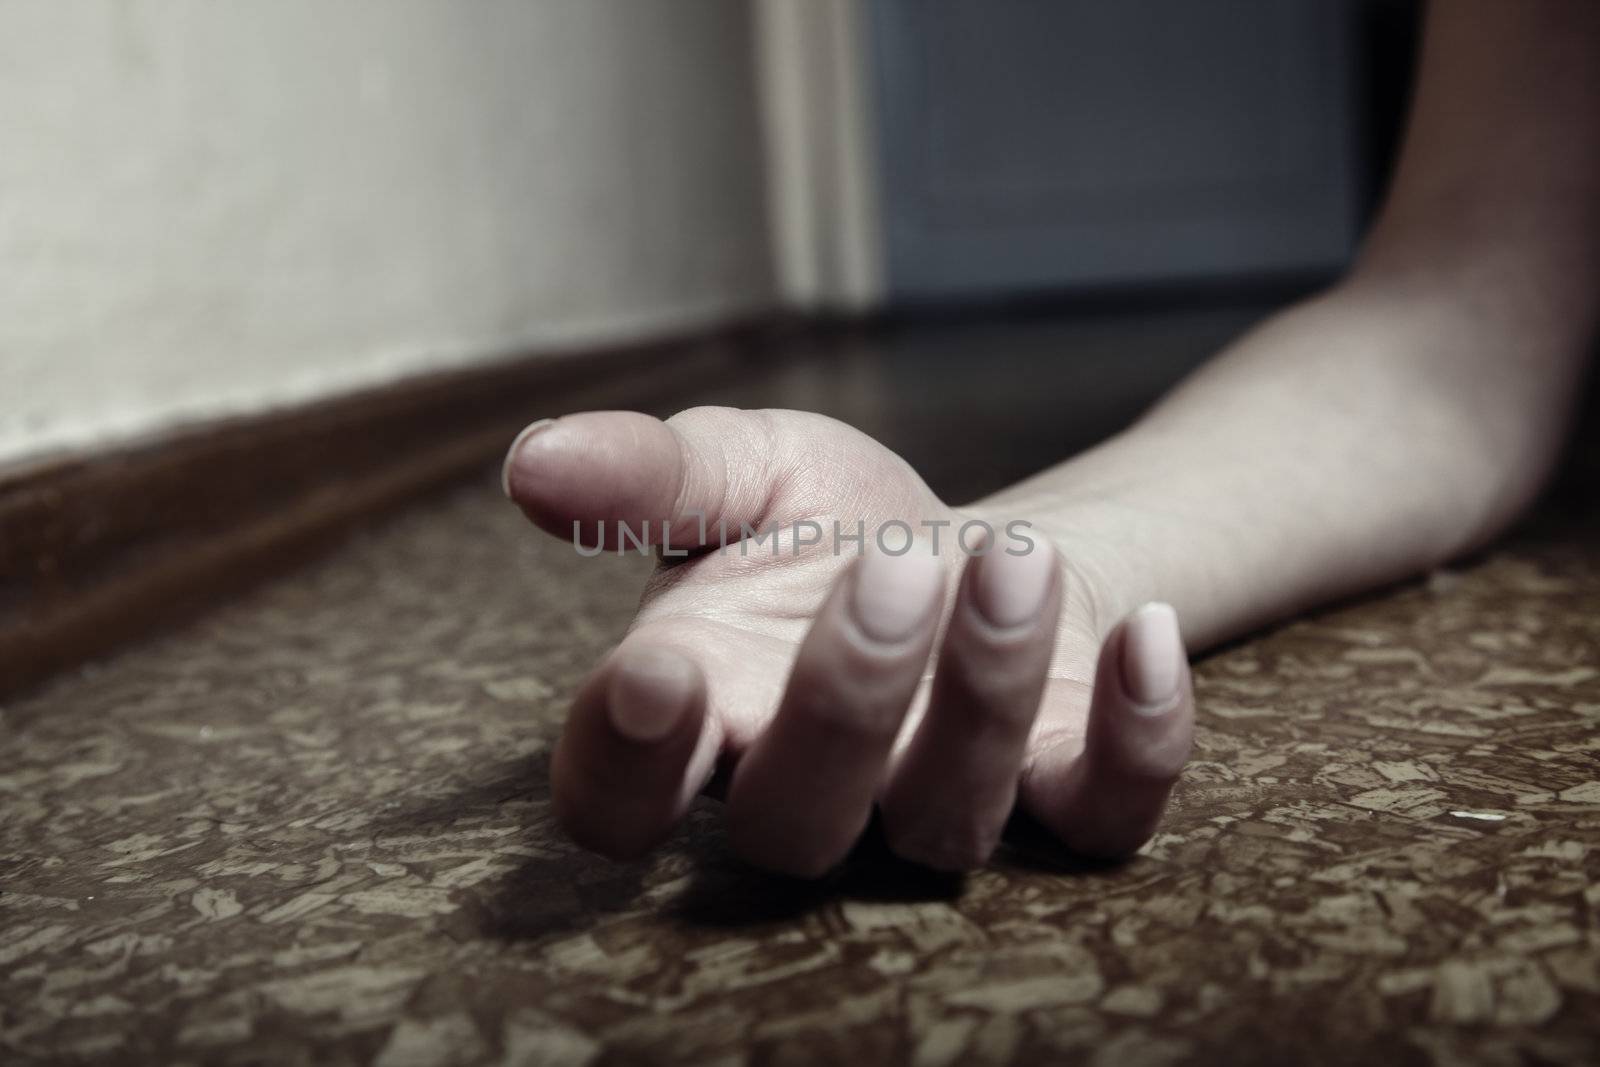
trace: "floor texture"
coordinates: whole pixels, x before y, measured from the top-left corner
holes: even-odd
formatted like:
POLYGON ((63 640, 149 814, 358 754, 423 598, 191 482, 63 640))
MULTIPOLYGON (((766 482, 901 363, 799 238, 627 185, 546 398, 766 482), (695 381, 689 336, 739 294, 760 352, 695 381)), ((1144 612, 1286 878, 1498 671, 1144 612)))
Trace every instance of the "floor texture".
MULTIPOLYGON (((569 690, 626 625, 647 561, 584 560, 526 527, 488 473, 356 538, 332 556, 184 629, 61 680, 4 710, 0 723, 0 1061, 435 1063, 1097 1063, 1595 1063, 1600 1035, 1600 526, 1571 518, 1535 524, 1480 560, 1222 651, 1198 665, 1199 747, 1163 831, 1138 859, 1119 867, 1083 868, 1033 839, 1016 840, 990 869, 957 882, 918 874, 869 847, 832 882, 804 887, 755 875, 727 854, 715 802, 703 801, 682 833, 647 862, 621 866, 574 851, 550 824, 545 766, 569 690)), ((872 363, 897 402, 855 414, 915 457, 953 400, 916 394, 938 352, 912 345, 872 363)), ((809 408, 864 402, 857 357, 841 356, 826 373, 790 372, 776 394, 809 408)), ((974 490, 1011 472, 958 458, 939 477, 974 490)), ((1060 430, 1018 430, 1010 458, 1056 445, 1060 430)), ((1189 332, 1199 352, 1233 327, 1220 318, 1189 332)), ((1188 343, 1167 346, 1169 370, 1187 359, 1188 343)))

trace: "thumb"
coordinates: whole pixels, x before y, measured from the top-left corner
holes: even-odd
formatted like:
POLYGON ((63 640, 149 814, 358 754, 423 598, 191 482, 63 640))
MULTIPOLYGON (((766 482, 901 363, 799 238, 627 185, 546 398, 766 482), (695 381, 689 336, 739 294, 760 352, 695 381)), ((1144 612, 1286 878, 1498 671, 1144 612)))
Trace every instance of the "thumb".
POLYGON ((580 539, 585 547, 617 548, 622 539, 621 524, 646 545, 662 544, 665 529, 673 547, 690 548, 716 542, 719 523, 736 537, 740 523, 757 524, 768 494, 769 435, 762 414, 730 408, 703 407, 687 410, 665 421, 638 412, 614 411, 589 412, 535 422, 520 433, 509 450, 501 473, 505 494, 539 527, 562 539, 580 539))

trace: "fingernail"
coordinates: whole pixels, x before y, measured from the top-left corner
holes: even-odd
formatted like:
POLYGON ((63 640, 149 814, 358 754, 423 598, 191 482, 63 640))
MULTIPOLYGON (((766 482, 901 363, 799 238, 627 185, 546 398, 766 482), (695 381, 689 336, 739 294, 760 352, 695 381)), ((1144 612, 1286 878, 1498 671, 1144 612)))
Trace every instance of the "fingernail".
POLYGON ((926 620, 943 586, 943 566, 940 560, 915 544, 910 550, 898 556, 876 551, 865 555, 857 569, 851 601, 852 612, 861 629, 872 639, 885 643, 895 643, 909 638, 926 620))
POLYGON ((1001 627, 1013 627, 1036 618, 1046 599, 1054 566, 1054 551, 1036 544, 1033 550, 1021 555, 1012 555, 998 547, 975 560, 978 570, 974 586, 974 599, 980 614, 991 624, 1001 627))
POLYGON ((1121 658, 1121 673, 1125 692, 1138 707, 1157 713, 1165 711, 1176 694, 1180 683, 1185 655, 1175 610, 1166 603, 1155 602, 1144 605, 1130 617, 1125 629, 1121 658))
POLYGON ((696 668, 683 655, 661 648, 636 648, 627 652, 612 667, 613 674, 607 695, 608 714, 613 727, 625 737, 638 742, 656 742, 670 735, 687 712, 698 689, 699 677, 696 668))
POLYGON ((554 418, 544 418, 530 424, 520 431, 511 444, 502 465, 501 478, 502 491, 507 498, 511 499, 510 476, 512 467, 520 451, 529 439, 555 422, 554 418))

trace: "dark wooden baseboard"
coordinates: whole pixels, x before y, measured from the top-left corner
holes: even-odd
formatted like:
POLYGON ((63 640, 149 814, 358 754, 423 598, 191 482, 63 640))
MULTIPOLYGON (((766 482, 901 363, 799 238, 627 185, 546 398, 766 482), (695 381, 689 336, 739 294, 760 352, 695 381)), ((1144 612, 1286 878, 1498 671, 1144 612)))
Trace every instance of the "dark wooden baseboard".
POLYGON ((0 697, 11 695, 130 640, 185 618, 323 548, 351 527, 442 484, 488 466, 527 421, 573 410, 614 407, 662 410, 681 405, 703 386, 734 373, 778 323, 763 318, 685 337, 582 353, 531 356, 467 370, 436 374, 311 405, 186 430, 123 450, 50 460, 0 474, 0 697))

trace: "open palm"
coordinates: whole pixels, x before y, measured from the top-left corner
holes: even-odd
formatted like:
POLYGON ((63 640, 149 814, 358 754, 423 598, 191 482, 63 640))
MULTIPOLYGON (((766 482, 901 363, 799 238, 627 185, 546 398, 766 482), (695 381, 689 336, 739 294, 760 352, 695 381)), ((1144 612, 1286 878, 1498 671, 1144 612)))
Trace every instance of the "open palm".
POLYGON ((1188 752, 1193 720, 1189 679, 1170 609, 1148 606, 1113 628, 1095 615, 1104 598, 1039 534, 975 509, 951 509, 894 453, 845 424, 810 413, 699 408, 663 421, 628 412, 585 413, 530 427, 513 446, 506 465, 506 491, 538 525, 558 536, 611 549, 641 535, 663 555, 628 634, 580 689, 554 761, 556 814, 578 842, 611 855, 634 856, 661 840, 714 775, 725 783, 732 843, 749 861, 770 869, 809 877, 823 873, 848 852, 877 804, 891 848, 907 859, 950 870, 984 863, 1017 802, 1075 850, 1104 855, 1126 854, 1148 839, 1188 752), (897 556, 913 531, 919 544, 897 556))

